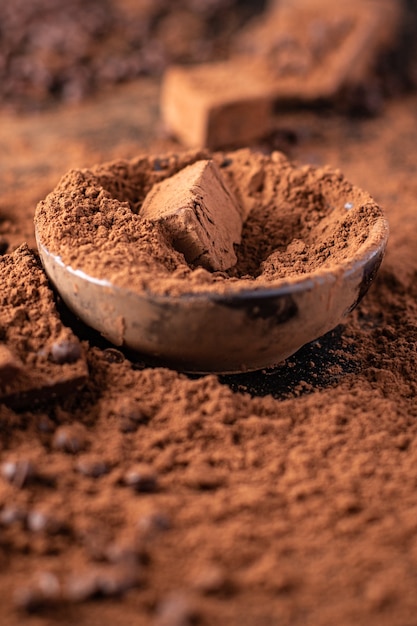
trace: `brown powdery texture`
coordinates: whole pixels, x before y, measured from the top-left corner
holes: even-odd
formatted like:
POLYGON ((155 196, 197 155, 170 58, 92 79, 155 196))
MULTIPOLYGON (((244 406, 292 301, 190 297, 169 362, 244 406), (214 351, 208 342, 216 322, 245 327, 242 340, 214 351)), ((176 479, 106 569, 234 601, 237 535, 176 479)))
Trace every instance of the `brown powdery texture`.
MULTIPOLYGON (((417 320, 416 195, 417 97, 390 102, 383 116, 367 121, 304 113, 279 119, 279 131, 262 147, 267 152, 278 143, 301 162, 338 165, 355 184, 370 190, 386 210, 392 228, 387 255, 375 284, 344 326, 306 347, 275 370, 233 377, 190 379, 170 369, 152 369, 147 363, 117 351, 72 318, 61 304, 52 311, 86 344, 90 378, 77 393, 62 394, 23 411, 0 405, 0 581, 1 585, 0 622, 4 626, 98 625, 112 623, 122 626, 174 625, 283 626, 414 626, 416 621, 417 545, 417 409, 417 320)), ((80 168, 111 158, 132 156, 131 145, 122 144, 119 122, 106 127, 110 107, 133 126, 146 119, 144 102, 132 101, 129 116, 114 94, 88 109, 90 117, 76 115, 80 128, 70 127, 75 113, 63 110, 54 116, 4 121, 0 157, 0 229, 4 237, 2 253, 32 236, 35 203, 46 194, 44 171, 52 189, 68 164, 59 159, 62 145, 80 168), (96 116, 102 120, 107 133, 96 133, 91 152, 80 148, 96 116), (54 147, 48 155, 43 142, 52 138, 54 147), (69 130, 63 145, 61 129, 69 130)), ((47 303, 52 295, 33 261, 22 279, 26 286, 39 280, 47 303)), ((34 304, 24 286, 25 320, 34 304)), ((18 357, 28 361, 34 357, 29 347, 18 357)), ((29 327, 35 337, 40 320, 29 327)), ((6 280, 6 294, 14 287, 6 280)))
POLYGON ((165 179, 202 158, 204 153, 196 152, 160 157, 143 157, 127 162, 115 162, 88 170, 70 171, 48 197, 38 205, 35 222, 39 241, 52 254, 60 257, 63 263, 90 276, 133 291, 175 295, 189 293, 237 290, 281 285, 301 276, 319 272, 334 271, 360 256, 360 250, 381 212, 370 196, 349 184, 341 174, 330 169, 292 165, 280 152, 267 156, 245 150, 211 155, 220 167, 225 180, 236 195, 246 215, 241 244, 236 246, 237 264, 226 272, 211 272, 199 267, 189 267, 181 253, 175 251, 163 226, 141 217, 140 207, 153 184, 165 179))
POLYGON ((28 248, 24 244, 13 254, 0 257, 0 400, 14 406, 31 404, 39 396, 56 395, 64 391, 76 391, 86 379, 87 369, 80 343, 71 330, 63 325, 55 307, 53 295, 50 291, 46 277, 38 262, 28 248))
POLYGON ((228 48, 231 34, 252 15, 261 11, 265 2, 245 2, 243 6, 236 0, 207 2, 203 0, 179 0, 174 5, 168 0, 69 0, 63 4, 60 0, 14 0, 0 4, 0 100, 10 108, 25 109, 43 108, 57 101, 75 102, 107 87, 145 75, 159 75, 170 62, 204 61, 224 55, 228 48))

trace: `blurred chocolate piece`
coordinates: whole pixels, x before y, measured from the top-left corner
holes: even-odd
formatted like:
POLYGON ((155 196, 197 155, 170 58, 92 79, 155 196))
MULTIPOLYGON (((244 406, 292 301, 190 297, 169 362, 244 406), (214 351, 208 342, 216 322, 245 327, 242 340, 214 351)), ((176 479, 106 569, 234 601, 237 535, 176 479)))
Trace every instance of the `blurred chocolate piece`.
POLYGON ((330 0, 299 0, 272 4, 263 17, 244 32, 238 40, 236 55, 228 61, 204 64, 192 67, 173 67, 167 71, 163 82, 161 98, 161 110, 167 129, 189 146, 207 146, 213 149, 225 146, 241 145, 263 136, 273 129, 275 112, 281 107, 333 100, 346 90, 364 84, 372 74, 381 55, 395 46, 403 11, 402 4, 393 0, 360 0, 335 3, 330 0))
POLYGON ((49 287, 46 277, 33 254, 25 244, 12 253, 0 257, 0 401, 14 408, 21 408, 45 399, 76 391, 86 380, 89 373, 81 345, 70 329, 63 325, 57 313, 52 292, 49 287))
POLYGON ((248 143, 270 131, 273 117, 273 92, 271 87, 258 72, 253 60, 239 57, 231 60, 188 67, 172 66, 165 74, 162 85, 161 100, 161 113, 167 129, 186 145, 193 147, 207 146, 214 149, 220 146, 241 145, 248 143))

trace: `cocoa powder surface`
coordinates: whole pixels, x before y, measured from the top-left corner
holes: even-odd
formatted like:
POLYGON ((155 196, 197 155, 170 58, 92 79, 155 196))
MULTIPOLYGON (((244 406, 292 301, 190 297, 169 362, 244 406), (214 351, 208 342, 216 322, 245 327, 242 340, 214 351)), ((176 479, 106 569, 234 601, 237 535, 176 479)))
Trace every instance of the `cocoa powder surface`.
MULTIPOLYGON (((278 145, 299 161, 341 168, 349 180, 369 191, 386 210, 391 229, 389 249, 375 284, 344 326, 308 346, 274 370, 243 376, 190 378, 168 369, 152 367, 137 355, 122 354, 73 318, 58 300, 61 322, 88 344, 89 380, 78 393, 62 394, 39 406, 17 411, 1 404, 0 550, 2 599, 0 621, 7 626, 65 624, 95 625, 112 622, 123 625, 194 623, 260 626, 278 623, 289 625, 414 625, 416 609, 416 498, 417 262, 414 239, 417 226, 415 168, 417 137, 415 96, 391 102, 382 117, 365 121, 305 114, 280 120, 280 130, 261 148, 268 151, 278 145)), ((33 231, 32 220, 37 201, 44 196, 47 182, 52 190, 64 170, 54 151, 46 155, 35 142, 24 140, 29 121, 8 122, 10 131, 2 136, 11 166, 1 171, 0 232, 10 253, 33 231)), ((66 138, 66 150, 77 168, 131 154, 132 143, 123 144, 118 123, 112 124, 113 144, 106 137, 89 151, 85 133, 86 120, 97 115, 96 103, 81 116, 83 127, 66 138)), ((30 120, 30 126, 47 138, 49 118, 30 120)), ((59 113, 62 129, 73 119, 69 111, 59 113)), ((132 102, 131 118, 137 120, 137 104, 132 102)))
POLYGON ((71 330, 63 325, 55 307, 53 295, 38 260, 25 244, 12 254, 0 257, 0 347, 5 355, 0 370, 0 395, 1 401, 15 405, 32 403, 37 396, 60 391, 61 386, 73 392, 79 388, 87 376, 87 368, 80 342, 73 334, 71 330))
POLYGON ((171 176, 188 165, 201 159, 201 152, 141 158, 107 164, 90 170, 71 171, 61 180, 56 189, 38 206, 35 222, 40 242, 66 265, 89 276, 132 291, 164 295, 173 295, 217 292, 282 285, 319 272, 336 272, 361 258, 361 248, 370 237, 372 228, 383 214, 371 197, 346 181, 340 172, 334 172, 329 168, 293 165, 281 153, 273 153, 270 157, 246 150, 212 155, 246 215, 242 235, 242 243, 236 246, 237 263, 227 272, 211 272, 200 267, 189 266, 181 253, 176 251, 162 225, 142 218, 140 208, 147 194, 154 184, 171 176))

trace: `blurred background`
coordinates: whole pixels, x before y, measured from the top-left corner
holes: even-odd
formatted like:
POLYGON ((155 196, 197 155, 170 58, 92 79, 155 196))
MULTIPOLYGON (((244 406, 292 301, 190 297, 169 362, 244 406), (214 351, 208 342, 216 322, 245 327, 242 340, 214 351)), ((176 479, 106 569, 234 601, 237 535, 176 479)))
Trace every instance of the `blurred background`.
MULTIPOLYGON (((0 3, 0 106, 13 110, 35 110, 44 108, 58 102, 78 102, 99 91, 144 76, 160 77, 171 63, 191 64, 228 58, 239 45, 240 35, 274 6, 278 6, 284 2, 259 0, 116 0, 15 0, 0 3)), ((401 26, 396 43, 385 56, 377 59, 371 95, 363 93, 363 87, 355 94, 350 94, 351 108, 374 112, 378 98, 415 88, 417 83, 416 44, 417 3, 413 0, 391 0, 401 8, 401 26)), ((370 0, 356 1, 358 14, 370 0)), ((301 0, 286 0, 285 4, 297 7, 301 0)), ((310 5, 322 5, 323 1, 308 0, 310 5)), ((375 11, 379 11, 379 1, 374 0, 375 11)))

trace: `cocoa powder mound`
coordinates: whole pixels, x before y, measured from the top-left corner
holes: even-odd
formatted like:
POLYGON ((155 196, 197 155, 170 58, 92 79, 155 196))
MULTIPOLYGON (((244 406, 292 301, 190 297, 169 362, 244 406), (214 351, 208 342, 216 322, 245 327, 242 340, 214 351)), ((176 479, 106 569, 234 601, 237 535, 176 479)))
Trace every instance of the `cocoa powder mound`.
MULTIPOLYGON (((263 626, 268 624, 334 626, 386 626, 415 624, 417 555, 416 524, 417 263, 414 234, 417 228, 415 167, 417 138, 416 96, 390 103, 382 117, 364 121, 305 113, 282 121, 283 130, 262 147, 267 151, 286 134, 292 138, 285 149, 300 161, 341 167, 347 178, 372 193, 386 210, 391 229, 390 244, 380 272, 372 288, 345 325, 303 349, 274 370, 218 379, 212 375, 191 379, 172 370, 154 368, 139 356, 121 353, 73 318, 58 299, 59 319, 87 344, 89 379, 80 391, 17 411, 0 404, 0 581, 2 588, 0 622, 8 626, 66 624, 89 626, 112 622, 121 626, 188 623, 263 626)), ((7 208, 0 202, 0 224, 13 249, 31 230, 36 201, 45 195, 45 179, 39 174, 47 167, 51 190, 64 169, 55 152, 40 152, 37 143, 21 139, 22 123, 7 122, 11 131, 1 137, 14 169, 0 168, 2 200, 7 193, 7 208)), ((110 148, 115 158, 132 152, 120 138, 120 125, 112 125, 113 146, 103 138, 90 154, 76 151, 85 138, 86 118, 65 144, 76 152, 79 167, 104 160, 110 148)), ((39 138, 57 137, 45 118, 39 138)), ((59 125, 66 129, 74 113, 62 110, 59 125)), ((140 113, 135 99, 130 112, 133 125, 140 113)), ((37 118, 25 123, 39 130, 37 118)), ((43 277, 44 295, 52 296, 43 277)), ((302 250, 299 238, 292 247, 302 250)))
POLYGON ((26 246, 22 246, 12 254, 0 257, 0 401, 15 406, 29 404, 55 393, 64 393, 65 389, 72 393, 81 387, 88 374, 82 346, 71 330, 63 325, 55 308, 53 295, 38 261, 26 246))
POLYGON ((338 271, 339 267, 355 259, 381 212, 370 196, 349 184, 340 173, 327 168, 300 167, 292 164, 280 153, 273 153, 270 157, 245 150, 235 152, 212 154, 229 186, 235 193, 246 215, 242 235, 242 243, 236 246, 237 262, 230 270, 213 272, 188 265, 182 254, 176 251, 162 225, 142 218, 140 208, 147 194, 155 183, 168 178, 188 165, 201 159, 201 152, 153 157, 140 157, 129 162, 115 162, 92 169, 70 171, 47 198, 38 205, 35 220, 39 241, 66 265, 87 275, 133 291, 169 295, 174 295, 282 285, 290 280, 319 271, 338 271))

